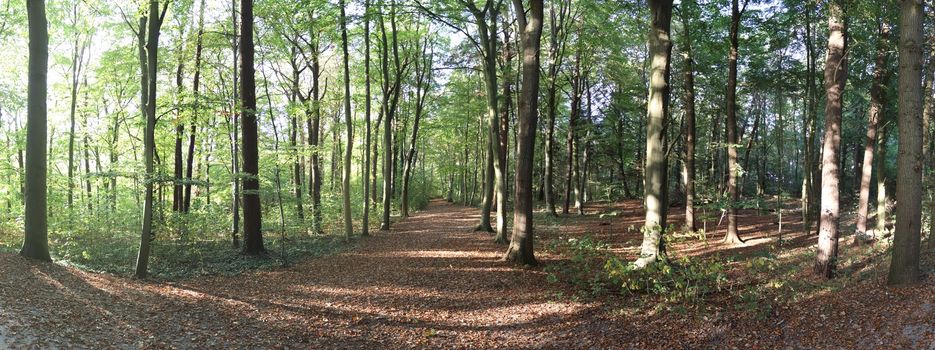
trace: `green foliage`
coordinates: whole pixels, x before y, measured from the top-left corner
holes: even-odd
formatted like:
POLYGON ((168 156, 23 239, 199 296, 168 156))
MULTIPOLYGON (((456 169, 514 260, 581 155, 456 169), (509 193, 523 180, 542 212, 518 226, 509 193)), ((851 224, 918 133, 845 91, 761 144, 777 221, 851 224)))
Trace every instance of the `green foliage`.
POLYGON ((674 305, 693 306, 703 304, 708 296, 725 290, 727 286, 726 265, 717 257, 708 259, 684 257, 674 260, 666 260, 641 268, 636 268, 632 263, 622 260, 610 251, 607 244, 586 236, 580 239, 570 239, 552 248, 568 253, 570 264, 546 268, 549 274, 547 278, 552 283, 565 282, 586 295, 597 296, 607 294, 617 294, 633 297, 649 296, 661 302, 674 305))

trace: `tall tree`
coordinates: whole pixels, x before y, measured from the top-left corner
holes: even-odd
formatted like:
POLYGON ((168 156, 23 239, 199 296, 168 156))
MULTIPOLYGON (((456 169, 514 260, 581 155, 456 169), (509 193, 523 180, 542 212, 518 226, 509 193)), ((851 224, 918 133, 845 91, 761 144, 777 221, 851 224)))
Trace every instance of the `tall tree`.
POLYGON ((737 209, 739 197, 738 184, 739 168, 737 149, 738 140, 737 129, 737 107, 736 102, 737 80, 737 64, 739 53, 739 33, 741 17, 747 6, 747 0, 745 0, 741 9, 738 0, 732 0, 730 30, 730 49, 728 57, 727 104, 726 126, 727 134, 728 174, 727 189, 729 193, 729 202, 727 215, 728 223, 727 232, 724 243, 735 244, 743 243, 738 234, 737 225, 737 209))
POLYGON ((243 164, 244 177, 243 182, 244 247, 242 252, 247 255, 257 255, 265 252, 262 233, 261 210, 259 187, 258 130, 256 112, 257 111, 254 61, 255 51, 253 36, 254 21, 253 8, 253 0, 241 0, 241 34, 240 39, 241 61, 241 96, 243 164))
POLYGON ((544 159, 544 180, 543 188, 548 213, 554 216, 556 215, 554 192, 553 188, 554 174, 554 143, 555 125, 557 104, 558 76, 561 70, 567 38, 567 32, 565 24, 571 8, 570 1, 558 1, 559 5, 557 12, 555 6, 555 1, 550 1, 549 48, 547 70, 546 111, 548 124, 546 132, 544 159))
POLYGON ((870 92, 871 102, 868 114, 868 126, 866 134, 866 141, 864 149, 860 185, 856 226, 855 241, 864 238, 867 230, 870 190, 873 164, 874 146, 877 141, 877 131, 882 111, 885 94, 884 89, 885 81, 884 81, 887 62, 889 31, 888 25, 883 23, 881 18, 877 48, 877 52, 873 76, 873 81, 870 92))
POLYGON ((344 105, 346 141, 342 181, 343 199, 343 211, 345 230, 345 238, 349 240, 353 233, 353 226, 351 208, 351 189, 350 185, 352 152, 353 148, 353 125, 351 111, 351 98, 348 45, 347 24, 345 9, 345 0, 340 0, 340 14, 343 57, 344 97, 344 105))
POLYGON ((535 265, 537 262, 534 256, 533 243, 534 234, 533 215, 533 192, 532 188, 535 151, 535 135, 538 129, 538 103, 540 79, 540 46, 543 23, 544 5, 542 0, 530 0, 528 15, 522 4, 522 0, 513 0, 514 10, 520 32, 522 55, 522 79, 521 94, 518 100, 518 133, 516 163, 514 217, 512 238, 504 259, 509 261, 526 265, 535 265))
POLYGON ((187 213, 190 209, 192 200, 193 167, 195 154, 196 136, 198 118, 200 111, 200 99, 201 69, 203 46, 205 0, 201 0, 199 9, 198 30, 196 40, 193 85, 193 95, 194 99, 193 110, 193 116, 190 127, 189 138, 186 173, 185 178, 184 202, 183 211, 187 213))
POLYGON ((694 232, 696 228, 694 212, 695 177, 695 162, 696 126, 694 72, 694 61, 692 51, 691 25, 688 12, 695 0, 687 0, 681 5, 679 13, 683 29, 684 97, 684 147, 683 178, 685 194, 685 229, 694 232))
POLYGON ((369 196, 371 183, 370 178, 371 162, 376 160, 371 159, 371 107, 371 93, 370 50, 370 0, 365 0, 364 5, 364 48, 365 52, 364 56, 365 72, 365 113, 364 117, 365 121, 364 158, 363 175, 363 214, 361 236, 369 236, 370 214, 370 203, 369 196))
POLYGON ((899 152, 897 163, 899 178, 896 191, 896 229, 894 233, 892 257, 887 282, 891 285, 905 285, 917 283, 921 280, 920 257, 922 217, 922 172, 924 168, 924 161, 922 152, 923 128, 922 70, 924 41, 923 32, 924 17, 922 0, 902 0, 900 5, 899 76, 899 152))
POLYGON ((403 185, 400 202, 401 215, 404 217, 409 217, 409 192, 412 169, 415 165, 416 150, 419 134, 420 122, 425 111, 425 105, 431 84, 432 74, 432 62, 434 58, 434 51, 428 51, 430 46, 435 44, 430 42, 428 35, 421 46, 420 56, 415 63, 415 112, 413 116, 413 124, 408 152, 404 160, 403 185))
POLYGON ((25 178, 24 198, 25 206, 24 242, 20 252, 21 256, 44 261, 51 261, 48 244, 47 209, 47 150, 46 146, 47 134, 47 82, 49 37, 44 0, 26 1, 28 23, 29 51, 26 141, 25 178))
POLYGON ((815 268, 815 273, 825 278, 833 278, 838 252, 839 218, 840 206, 839 202, 840 190, 839 158, 841 131, 841 118, 843 106, 843 94, 847 78, 847 59, 845 55, 848 43, 848 35, 843 0, 833 0, 828 3, 829 34, 824 76, 826 95, 825 118, 825 131, 822 154, 822 167, 820 228, 815 268))
POLYGON ((141 48, 145 42, 145 64, 141 66, 145 84, 145 109, 146 119, 144 135, 144 142, 145 194, 140 242, 135 274, 136 278, 146 278, 148 274, 148 263, 151 247, 151 241, 154 234, 152 226, 153 216, 155 174, 154 169, 155 142, 157 82, 159 37, 161 28, 168 5, 168 3, 164 4, 160 13, 159 0, 150 0, 148 15, 141 19, 138 34, 141 48))
POLYGON ((663 235, 666 222, 666 195, 667 187, 666 174, 665 135, 668 122, 670 88, 669 84, 671 51, 672 47, 670 33, 673 0, 648 0, 651 15, 650 30, 648 42, 651 69, 647 108, 647 127, 645 173, 645 196, 644 203, 646 210, 640 257, 635 264, 639 267, 644 267, 663 258, 665 253, 663 235))

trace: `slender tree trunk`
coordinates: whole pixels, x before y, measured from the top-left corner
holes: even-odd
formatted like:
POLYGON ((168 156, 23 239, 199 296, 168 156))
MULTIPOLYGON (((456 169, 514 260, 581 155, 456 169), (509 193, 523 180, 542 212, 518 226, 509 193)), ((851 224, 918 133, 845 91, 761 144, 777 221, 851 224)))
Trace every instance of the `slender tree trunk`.
POLYGON ((240 116, 240 111, 238 111, 237 104, 240 99, 239 86, 239 77, 238 62, 239 58, 238 41, 236 37, 238 30, 237 5, 237 0, 231 0, 231 10, 232 14, 231 19, 235 37, 231 39, 232 49, 232 71, 233 81, 232 88, 233 94, 230 107, 231 107, 230 139, 231 143, 231 167, 233 180, 232 185, 231 199, 232 205, 232 224, 231 233, 233 247, 240 248, 240 242, 238 236, 240 228, 241 211, 240 162, 240 156, 238 136, 238 120, 240 116))
POLYGON ((881 24, 880 33, 877 44, 877 53, 873 77, 873 81, 870 92, 871 102, 868 117, 868 126, 866 134, 866 141, 863 153, 863 161, 860 180, 858 208, 854 242, 866 238, 871 180, 873 163, 874 145, 877 141, 877 131, 885 99, 884 84, 885 73, 887 62, 887 58, 889 34, 889 27, 885 24, 881 24))
POLYGON ((241 73, 242 133, 244 168, 243 192, 244 218, 244 240, 243 255, 258 255, 265 252, 262 230, 258 159, 258 134, 255 78, 253 29, 254 25, 253 0, 241 0, 241 34, 240 38, 241 62, 241 73))
POLYGON ((427 51, 430 44, 427 37, 426 38, 416 63, 416 72, 415 89, 416 107, 413 126, 408 153, 404 160, 405 164, 404 167, 402 191, 400 202, 401 214, 404 218, 409 216, 409 194, 412 169, 415 163, 416 151, 420 121, 423 114, 427 95, 431 84, 432 74, 432 61, 434 57, 434 53, 428 55, 427 51))
POLYGON ((154 135, 156 123, 156 91, 158 59, 158 43, 163 16, 168 6, 164 5, 160 15, 159 0, 150 0, 148 19, 142 17, 139 32, 140 43, 145 43, 146 58, 144 68, 145 81, 147 86, 144 90, 147 94, 145 99, 146 123, 144 138, 145 197, 139 251, 136 264, 135 277, 140 278, 146 278, 148 273, 148 261, 150 253, 150 244, 154 234, 152 228, 154 193, 154 168, 155 146, 154 135), (146 23, 147 30, 143 31, 144 23, 146 23))
MULTIPOLYGON (((875 230, 876 237, 882 237, 886 230, 887 216, 887 197, 886 184, 887 178, 886 169, 887 147, 887 128, 886 113, 881 113, 881 118, 880 123, 881 125, 877 139, 877 154, 875 158, 877 164, 875 165, 877 181, 877 194, 875 230)), ((885 104, 882 105, 885 111, 885 104)))
POLYGON ((517 128, 519 132, 517 146, 515 186, 514 219, 512 236, 510 245, 505 255, 505 260, 525 265, 537 265, 534 255, 533 241, 534 237, 532 185, 535 153, 535 137, 538 121, 538 105, 540 74, 540 43, 543 21, 543 0, 530 0, 528 18, 520 0, 512 0, 519 26, 522 55, 522 71, 523 77, 520 96, 517 102, 519 111, 517 128))
POLYGON ((847 77, 847 61, 845 55, 848 37, 844 9, 839 0, 829 1, 829 27, 828 52, 825 65, 826 106, 825 111, 825 131, 822 155, 821 212, 820 229, 815 267, 815 273, 825 278, 833 278, 838 252, 839 218, 840 205, 839 200, 840 190, 839 158, 841 129, 841 117, 843 106, 843 94, 847 77))
POLYGON ((548 73, 547 78, 546 103, 547 123, 544 160, 545 161, 544 192, 548 214, 556 216, 554 189, 554 141, 557 100, 557 81, 561 68, 565 45, 565 22, 570 6, 567 1, 560 1, 558 13, 555 8, 555 2, 550 2, 550 36, 548 73))
MULTIPOLYGON (((183 85, 183 77, 184 65, 183 56, 179 54, 179 61, 176 70, 176 106, 175 115, 176 119, 175 126, 175 134, 173 180, 173 211, 178 213, 183 211, 184 207, 184 184, 182 183, 184 171, 183 152, 183 141, 184 125, 181 121, 181 112, 183 85)), ((181 42, 184 37, 184 33, 180 33, 178 51, 181 51, 181 42)))
POLYGON ((499 121, 497 71, 497 17, 499 9, 491 8, 483 12, 471 4, 469 9, 473 14, 477 28, 483 61, 484 79, 486 91, 486 102, 487 106, 486 117, 489 123, 487 169, 484 184, 484 197, 482 206, 480 222, 475 229, 476 231, 496 232, 499 236, 504 228, 500 224, 505 223, 503 206, 498 205, 496 214, 498 226, 495 231, 490 223, 490 214, 492 210, 494 197, 501 198, 505 197, 504 176, 504 170, 500 165, 498 159, 499 121), (490 11, 490 22, 488 25, 486 12, 490 11))
POLYGON ((924 14, 922 0, 902 0, 900 5, 899 86, 899 154, 897 160, 899 178, 896 191, 896 229, 894 233, 892 257, 887 282, 891 285, 908 285, 918 283, 922 277, 920 265, 921 232, 922 224, 922 175, 925 160, 922 153, 923 127, 922 69, 924 40, 923 33, 924 14))
POLYGON ((685 133, 684 146, 683 179, 685 190, 685 230, 692 232, 696 231, 694 211, 695 177, 695 143, 696 125, 694 75, 694 63, 692 51, 692 41, 690 24, 685 13, 687 5, 694 5, 686 1, 681 10, 681 17, 684 33, 684 49, 685 54, 683 62, 684 75, 685 133))
POLYGON ((194 105, 193 106, 193 117, 190 126, 188 151, 186 173, 186 181, 184 193, 184 202, 183 211, 187 213, 191 210, 192 194, 193 168, 195 155, 196 135, 198 118, 200 111, 200 88, 201 68, 203 45, 205 0, 200 0, 198 31, 196 41, 193 86, 194 105))
POLYGON ((24 198, 25 206, 24 242, 19 254, 25 257, 42 261, 51 261, 48 245, 47 208, 47 95, 48 47, 49 37, 44 0, 26 1, 28 26, 28 43, 29 49, 26 144, 24 198))
POLYGON ((348 241, 353 234, 353 226, 351 208, 351 166, 353 146, 353 125, 351 111, 351 99, 348 44, 347 21, 345 11, 345 0, 341 0, 340 5, 341 35, 342 39, 343 59, 344 91, 344 109, 346 129, 346 147, 344 157, 344 163, 342 180, 343 184, 343 212, 345 228, 345 239, 348 241))
POLYGON ((739 197, 738 186, 738 166, 737 147, 738 141, 736 116, 737 112, 736 99, 737 75, 737 66, 739 39, 738 41, 741 16, 748 3, 744 0, 743 10, 739 7, 738 0, 732 0, 732 13, 730 29, 730 50, 728 58, 727 107, 726 127, 727 131, 728 176, 727 187, 729 194, 729 202, 727 216, 728 222, 727 233, 723 242, 730 244, 738 244, 743 243, 738 234, 737 225, 737 209, 739 197))
POLYGON ((364 47, 365 53, 364 57, 365 71, 365 112, 364 116, 365 122, 364 159, 362 180, 363 186, 363 214, 361 235, 365 237, 369 236, 370 212, 370 204, 369 195, 371 191, 370 169, 372 160, 371 157, 371 123, 370 119, 372 110, 371 102, 370 49, 370 0, 365 0, 364 5, 364 47))
POLYGON ((665 159, 665 137, 668 113, 670 88, 669 83, 671 50, 670 31, 673 0, 648 0, 651 15, 649 40, 648 44, 651 61, 651 73, 647 103, 647 126, 645 176, 645 202, 646 212, 640 256, 635 265, 641 268, 664 258, 665 252, 663 235, 666 222, 667 203, 665 203, 667 184, 665 173, 667 165, 665 159))
POLYGON ((812 19, 811 15, 814 9, 811 1, 806 3, 805 19, 806 35, 805 35, 807 67, 806 72, 806 86, 807 104, 805 128, 805 170, 803 174, 803 187, 802 200, 803 232, 810 233, 817 204, 818 185, 817 176, 817 163, 818 155, 816 151, 817 116, 818 94, 815 79, 817 69, 816 56, 813 43, 812 24, 812 19))

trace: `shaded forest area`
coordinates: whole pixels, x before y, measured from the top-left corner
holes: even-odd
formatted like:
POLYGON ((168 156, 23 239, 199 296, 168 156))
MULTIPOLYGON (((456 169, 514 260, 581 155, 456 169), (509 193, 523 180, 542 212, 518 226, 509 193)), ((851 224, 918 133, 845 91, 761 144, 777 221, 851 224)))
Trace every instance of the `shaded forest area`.
POLYGON ((670 347, 927 348, 935 343, 935 75, 935 3, 922 0, 649 0, 626 2, 600 0, 82 0, 1 0, 0 5, 0 275, 0 348, 666 348, 670 347))

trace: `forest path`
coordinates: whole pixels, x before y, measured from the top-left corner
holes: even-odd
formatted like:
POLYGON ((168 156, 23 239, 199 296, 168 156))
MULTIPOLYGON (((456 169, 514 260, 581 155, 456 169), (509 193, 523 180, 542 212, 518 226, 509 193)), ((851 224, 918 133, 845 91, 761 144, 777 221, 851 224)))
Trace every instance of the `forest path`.
POLYGON ((114 276, 90 273, 58 265, 32 263, 13 255, 0 255, 0 309, 22 318, 18 321, 33 334, 47 334, 41 338, 18 336, 18 329, 12 329, 12 347, 35 345, 39 347, 198 348, 286 347, 291 348, 535 348, 550 347, 567 348, 582 336, 575 326, 595 310, 583 304, 550 298, 544 271, 518 268, 500 260, 505 247, 494 243, 489 235, 470 231, 479 219, 478 210, 435 201, 425 210, 395 224, 390 232, 377 231, 341 254, 306 260, 292 267, 273 271, 257 271, 235 276, 211 276, 164 283, 142 282, 114 276))

